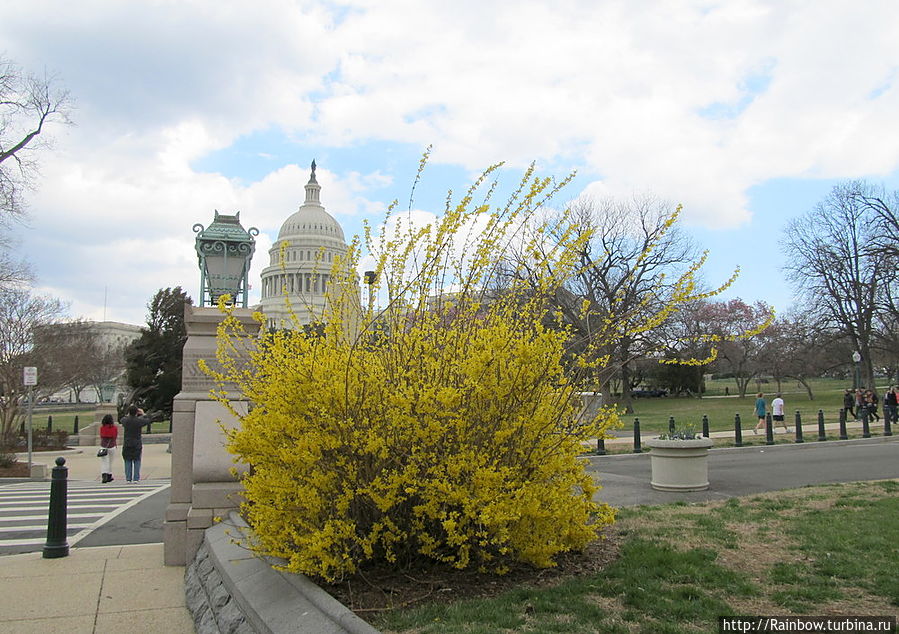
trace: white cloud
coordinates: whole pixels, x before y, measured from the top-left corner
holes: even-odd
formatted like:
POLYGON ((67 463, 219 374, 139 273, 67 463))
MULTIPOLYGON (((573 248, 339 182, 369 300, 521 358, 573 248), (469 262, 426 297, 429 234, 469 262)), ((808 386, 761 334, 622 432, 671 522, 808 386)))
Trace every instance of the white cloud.
MULTIPOLYGON (((25 240, 45 285, 79 306, 97 306, 100 289, 110 287, 109 309, 143 318, 144 304, 157 287, 178 284, 196 294, 192 223, 210 221, 213 210, 241 211, 244 222, 260 228, 256 269, 282 222, 301 203, 308 172, 305 145, 346 151, 376 141, 435 147, 432 160, 476 171, 496 161, 576 166, 593 181, 586 189, 621 196, 644 190, 685 204, 684 218, 695 225, 727 227, 749 222, 747 189, 774 177, 851 177, 889 173, 899 167, 899 138, 890 133, 899 104, 899 5, 891 1, 786 3, 746 0, 631 3, 625 0, 497 3, 422 3, 409 0, 353 0, 340 4, 282 0, 166 3, 35 0, 26 12, 12 2, 0 7, 0 51, 31 68, 58 72, 77 100, 76 127, 58 132, 56 150, 45 158, 40 190, 32 199, 33 231, 25 240), (297 155, 280 159, 261 177, 239 178, 199 172, 191 166, 212 152, 227 150, 239 139, 265 130, 283 130, 297 146, 297 155)), ((385 166, 361 169, 345 158, 318 170, 325 206, 342 222, 379 215, 389 201, 393 175, 385 166)))

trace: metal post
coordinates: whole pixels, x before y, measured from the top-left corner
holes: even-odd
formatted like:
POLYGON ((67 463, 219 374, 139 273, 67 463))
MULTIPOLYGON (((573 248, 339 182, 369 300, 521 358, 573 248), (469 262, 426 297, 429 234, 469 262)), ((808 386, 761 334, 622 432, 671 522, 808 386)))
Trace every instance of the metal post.
POLYGON ((742 438, 741 421, 740 415, 738 412, 735 416, 734 426, 735 436, 735 446, 739 447, 743 446, 742 438))
POLYGON ((770 412, 766 414, 765 425, 766 441, 766 445, 774 445, 775 443, 773 435, 773 431, 772 416, 770 412))
POLYGON ((703 415, 702 420, 702 433, 703 437, 708 438, 710 435, 709 427, 709 423, 707 415, 703 415))
POLYGON ((863 438, 870 438, 871 436, 869 422, 869 412, 867 407, 862 407, 862 420, 863 438))
POLYGON ((53 428, 53 424, 52 415, 48 415, 47 426, 46 430, 48 434, 52 433, 53 428))
POLYGON ((33 386, 29 388, 29 399, 27 421, 27 443, 28 459, 29 477, 31 477, 33 442, 33 423, 32 418, 34 397, 33 394, 33 386))
POLYGON ((839 440, 847 440, 848 436, 846 428, 846 413, 844 409, 841 409, 840 412, 841 413, 839 421, 839 440))
POLYGON ((79 432, 79 416, 76 414, 74 417, 73 431, 73 435, 78 434, 79 432))
POLYGON ((171 434, 172 433, 173 419, 173 414, 170 418, 169 425, 169 432, 167 433, 171 434))
POLYGON ((606 455, 606 450, 605 445, 604 438, 597 438, 597 444, 596 455, 606 455))
POLYGON ((799 410, 795 410, 795 443, 804 443, 803 433, 802 429, 801 414, 799 410))
MULTIPOLYGON (((825 427, 824 416, 823 410, 819 409, 817 418, 818 424, 818 441, 822 442, 827 440, 825 427)), ((840 413, 840 419, 845 421, 845 410, 841 408, 840 413)))
POLYGON ((640 426, 639 418, 634 418, 633 442, 634 444, 633 453, 642 453, 641 443, 640 426))
POLYGON ((59 456, 55 461, 57 466, 52 469, 47 536, 47 540, 43 549, 43 558, 58 558, 67 556, 69 552, 69 546, 67 542, 67 473, 68 469, 65 465, 65 458, 59 456))
POLYGON ((891 423, 891 418, 894 414, 896 410, 895 408, 891 408, 889 411, 885 411, 884 416, 884 436, 892 436, 891 423))

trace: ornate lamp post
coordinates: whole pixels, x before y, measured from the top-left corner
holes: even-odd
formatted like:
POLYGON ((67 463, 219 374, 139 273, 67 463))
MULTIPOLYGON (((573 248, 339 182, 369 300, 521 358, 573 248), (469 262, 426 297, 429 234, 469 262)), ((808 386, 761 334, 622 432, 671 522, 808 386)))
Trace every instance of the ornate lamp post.
POLYGON ((857 351, 854 351, 852 355, 852 359, 854 363, 854 389, 859 389, 860 385, 860 362, 862 358, 861 354, 857 351))
POLYGON ((215 306, 222 295, 229 294, 237 306, 248 307, 248 275, 251 261, 255 248, 255 237, 260 232, 255 227, 245 230, 240 223, 239 212, 235 215, 220 214, 216 209, 213 222, 207 229, 198 223, 193 226, 193 231, 198 234, 196 238, 196 249, 201 273, 199 306, 215 306))

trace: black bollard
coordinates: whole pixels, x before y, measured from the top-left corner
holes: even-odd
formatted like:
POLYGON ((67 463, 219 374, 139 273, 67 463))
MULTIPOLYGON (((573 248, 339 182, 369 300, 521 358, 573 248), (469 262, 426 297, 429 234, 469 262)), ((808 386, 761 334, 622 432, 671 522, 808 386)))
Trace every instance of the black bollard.
MULTIPOLYGON (((170 418, 169 425, 169 431, 168 433, 172 434, 172 421, 170 418)), ((173 416, 172 417, 173 419, 173 416)))
POLYGON ((670 416, 669 419, 668 426, 669 432, 670 434, 674 434, 676 427, 676 425, 675 420, 673 416, 670 416))
MULTIPOLYGON (((818 441, 822 442, 827 440, 826 433, 823 410, 819 409, 817 418, 818 424, 818 441)), ((840 418, 845 419, 845 410, 840 410, 840 418)))
POLYGON ((641 453, 642 451, 641 443, 640 426, 639 418, 634 418, 633 444, 634 443, 633 453, 641 453))
POLYGON ((47 427, 46 430, 48 434, 51 433, 53 428, 52 415, 48 415, 47 427))
POLYGON ((598 438, 597 441, 596 455, 606 455, 606 450, 605 445, 604 438, 598 438))
POLYGON ((867 406, 862 409, 862 414, 861 421, 862 419, 863 438, 869 438, 871 437, 869 421, 869 412, 867 406))
POLYGON ((153 432, 151 431, 152 425, 152 421, 149 421, 147 425, 147 429, 146 433, 150 434, 151 433, 153 432))
POLYGON ((771 413, 767 413, 766 416, 765 423, 766 445, 774 445, 775 443, 773 435, 773 428, 772 417, 771 413))
POLYGON ((840 409, 839 428, 839 440, 847 440, 848 436, 846 428, 846 414, 845 409, 840 409))
POLYGON ((77 414, 74 416, 73 431, 73 435, 78 434, 79 432, 79 417, 77 414))
POLYGON ((67 473, 68 469, 65 465, 65 458, 59 456, 55 461, 57 466, 52 469, 47 535, 47 539, 43 549, 43 558, 58 558, 68 556, 69 552, 69 546, 67 542, 67 473))
POLYGON ((734 426, 735 436, 735 446, 739 447, 743 446, 742 437, 741 420, 740 415, 738 412, 735 416, 734 426))
POLYGON ((804 441, 802 429, 801 414, 799 410, 795 410, 795 443, 804 443, 804 441))
POLYGON ((886 410, 884 413, 884 431, 883 436, 892 436, 891 423, 891 414, 896 410, 886 410))
POLYGON ((710 437, 709 424, 707 415, 703 415, 702 420, 702 434, 704 438, 710 437))

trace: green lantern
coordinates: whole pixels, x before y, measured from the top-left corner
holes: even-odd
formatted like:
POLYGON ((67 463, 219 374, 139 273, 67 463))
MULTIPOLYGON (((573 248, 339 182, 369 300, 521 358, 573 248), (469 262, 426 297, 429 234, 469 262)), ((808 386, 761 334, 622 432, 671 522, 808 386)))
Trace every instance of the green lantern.
POLYGON ((255 250, 255 237, 260 232, 255 227, 245 230, 240 223, 239 214, 231 215, 220 214, 216 209, 213 223, 207 229, 198 223, 193 226, 193 231, 197 233, 196 247, 201 275, 201 296, 199 305, 216 306, 221 295, 228 294, 237 306, 248 307, 248 277, 251 260, 255 250))

